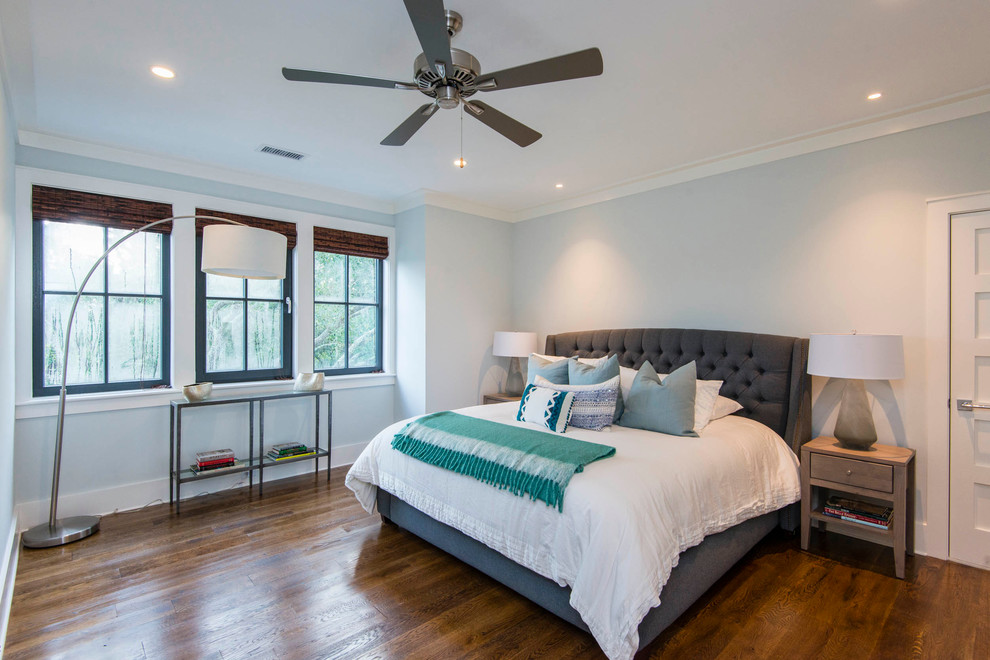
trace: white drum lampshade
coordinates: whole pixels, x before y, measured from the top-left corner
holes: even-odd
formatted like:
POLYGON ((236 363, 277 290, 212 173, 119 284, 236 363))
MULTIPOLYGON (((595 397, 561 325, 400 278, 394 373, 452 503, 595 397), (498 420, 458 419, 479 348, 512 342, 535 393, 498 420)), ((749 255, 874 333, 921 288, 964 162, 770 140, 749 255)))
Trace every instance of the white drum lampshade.
POLYGON ((511 396, 521 395, 523 390, 523 382, 519 362, 519 357, 527 357, 536 350, 536 334, 532 332, 515 332, 499 331, 494 333, 492 356, 510 357, 510 365, 506 382, 505 393, 511 396))
POLYGON ((201 267, 202 271, 211 274, 264 280, 284 279, 285 275, 287 239, 284 235, 260 228, 237 225, 217 224, 204 227, 201 267))
POLYGON ((877 436, 863 380, 891 380, 903 378, 905 372, 902 335, 839 334, 811 334, 809 349, 808 373, 812 375, 848 379, 842 395, 834 435, 845 448, 866 450, 876 442, 877 436))

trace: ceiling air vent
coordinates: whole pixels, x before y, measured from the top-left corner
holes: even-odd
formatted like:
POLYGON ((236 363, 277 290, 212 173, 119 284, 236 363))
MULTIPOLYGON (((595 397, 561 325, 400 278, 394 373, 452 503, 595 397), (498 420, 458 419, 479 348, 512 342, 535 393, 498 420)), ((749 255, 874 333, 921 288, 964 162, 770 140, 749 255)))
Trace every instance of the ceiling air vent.
POLYGON ((286 158, 298 161, 306 157, 306 155, 301 153, 268 145, 262 145, 256 150, 260 152, 286 158))

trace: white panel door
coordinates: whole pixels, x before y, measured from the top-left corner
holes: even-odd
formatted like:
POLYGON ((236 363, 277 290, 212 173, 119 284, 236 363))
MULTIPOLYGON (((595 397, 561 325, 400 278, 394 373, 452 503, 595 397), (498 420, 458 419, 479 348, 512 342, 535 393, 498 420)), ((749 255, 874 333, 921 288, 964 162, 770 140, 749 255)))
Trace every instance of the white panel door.
POLYGON ((951 310, 950 383, 952 412, 950 418, 950 480, 949 558, 963 563, 990 568, 990 210, 953 215, 950 223, 951 245, 951 310), (960 402, 972 402, 972 410, 960 410, 960 402))

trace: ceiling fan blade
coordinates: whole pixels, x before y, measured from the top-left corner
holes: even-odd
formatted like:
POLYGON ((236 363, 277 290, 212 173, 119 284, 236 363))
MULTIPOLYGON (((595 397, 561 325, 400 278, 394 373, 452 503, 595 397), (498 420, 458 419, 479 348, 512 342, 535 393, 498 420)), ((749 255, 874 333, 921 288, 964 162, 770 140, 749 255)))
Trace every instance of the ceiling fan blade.
POLYGON ((287 68, 282 67, 282 74, 285 79, 292 81, 327 83, 377 87, 385 88, 417 90, 418 86, 414 83, 410 83, 336 73, 324 72, 287 68))
POLYGON ((603 62, 601 52, 597 47, 584 50, 482 75, 477 78, 476 87, 482 91, 491 91, 599 75, 603 72, 603 62))
POLYGON ((407 11, 428 62, 436 68, 438 61, 444 68, 443 72, 437 71, 444 79, 451 70, 450 38, 447 31, 447 21, 442 0, 404 0, 407 11))
POLYGON ((479 101, 464 102, 468 116, 472 116, 521 147, 528 146, 541 138, 542 134, 530 128, 510 117, 479 101))
POLYGON ((421 106, 379 144, 386 146, 402 146, 415 134, 438 109, 436 105, 431 103, 421 106))

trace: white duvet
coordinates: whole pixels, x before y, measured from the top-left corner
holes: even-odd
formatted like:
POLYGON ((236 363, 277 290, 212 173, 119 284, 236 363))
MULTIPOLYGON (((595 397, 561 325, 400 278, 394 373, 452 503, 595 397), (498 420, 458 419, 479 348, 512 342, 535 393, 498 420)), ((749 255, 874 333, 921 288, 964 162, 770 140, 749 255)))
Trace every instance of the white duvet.
MULTIPOLYGON (((781 438, 767 427, 746 418, 731 416, 710 423, 697 438, 678 437, 615 426, 603 433, 569 428, 565 436, 616 447, 616 456, 592 463, 573 477, 565 491, 563 511, 412 458, 390 448, 392 437, 408 420, 384 428, 365 449, 347 474, 346 483, 366 510, 373 513, 379 486, 435 519, 453 527, 528 568, 572 589, 570 604, 579 613, 608 657, 614 660, 632 658, 638 647, 638 625, 649 610, 661 602, 661 591, 682 551, 701 542, 704 537, 800 499, 798 460, 781 438)), ((528 428, 538 427, 513 420, 519 404, 508 403, 460 409, 459 413, 528 428)))

